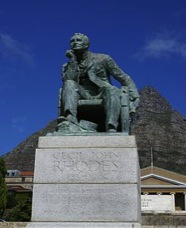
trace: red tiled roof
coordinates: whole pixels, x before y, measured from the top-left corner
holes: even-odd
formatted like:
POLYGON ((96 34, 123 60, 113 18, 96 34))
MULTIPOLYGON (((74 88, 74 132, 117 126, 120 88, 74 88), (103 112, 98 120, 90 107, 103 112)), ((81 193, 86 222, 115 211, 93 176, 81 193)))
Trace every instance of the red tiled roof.
POLYGON ((32 171, 22 171, 20 175, 23 176, 34 176, 34 172, 32 171))

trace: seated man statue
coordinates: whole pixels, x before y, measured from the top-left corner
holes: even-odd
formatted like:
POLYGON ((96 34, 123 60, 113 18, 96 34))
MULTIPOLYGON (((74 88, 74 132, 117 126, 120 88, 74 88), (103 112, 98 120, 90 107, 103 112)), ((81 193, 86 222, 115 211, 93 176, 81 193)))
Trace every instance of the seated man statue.
MULTIPOLYGON (((138 92, 136 87, 133 81, 130 76, 123 72, 109 55, 92 53, 88 49, 90 45, 89 39, 86 35, 79 33, 75 33, 70 40, 71 50, 66 51, 66 56, 70 59, 68 63, 64 64, 62 68, 62 74, 63 82, 62 95, 61 99, 63 104, 63 115, 65 120, 78 125, 77 115, 78 101, 81 99, 102 99, 105 113, 105 128, 106 132, 116 132, 118 125, 118 121, 120 114, 121 103, 120 102, 121 96, 123 89, 127 88, 129 96, 129 112, 131 117, 134 114, 138 106, 140 101, 138 92), (122 84, 122 88, 120 89, 112 85, 110 80, 110 76, 112 76, 122 84)), ((58 131, 61 131, 61 122, 58 126, 58 131)))

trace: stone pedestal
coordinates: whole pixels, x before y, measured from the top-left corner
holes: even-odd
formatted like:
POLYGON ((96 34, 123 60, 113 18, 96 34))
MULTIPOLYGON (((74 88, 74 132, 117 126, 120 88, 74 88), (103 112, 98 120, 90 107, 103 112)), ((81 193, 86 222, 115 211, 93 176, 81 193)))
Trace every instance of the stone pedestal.
POLYGON ((35 170, 33 194, 32 217, 32 223, 28 224, 28 227, 123 227, 141 227, 140 177, 139 163, 136 145, 134 136, 114 135, 106 135, 78 136, 61 136, 39 137, 39 147, 36 151, 35 170))

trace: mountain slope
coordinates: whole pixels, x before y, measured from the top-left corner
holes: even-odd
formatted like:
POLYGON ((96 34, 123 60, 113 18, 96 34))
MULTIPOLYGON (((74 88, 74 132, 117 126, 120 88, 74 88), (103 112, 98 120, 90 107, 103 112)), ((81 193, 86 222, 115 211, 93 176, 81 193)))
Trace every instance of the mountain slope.
POLYGON ((152 152, 154 165, 163 168, 180 173, 185 173, 185 151, 186 153, 185 130, 186 122, 182 115, 176 111, 172 110, 172 109, 167 100, 164 99, 154 88, 150 87, 146 87, 140 91, 141 103, 137 113, 136 120, 132 128, 132 133, 136 136, 137 144, 139 149, 140 163, 141 167, 145 167, 151 165, 151 150, 152 152))

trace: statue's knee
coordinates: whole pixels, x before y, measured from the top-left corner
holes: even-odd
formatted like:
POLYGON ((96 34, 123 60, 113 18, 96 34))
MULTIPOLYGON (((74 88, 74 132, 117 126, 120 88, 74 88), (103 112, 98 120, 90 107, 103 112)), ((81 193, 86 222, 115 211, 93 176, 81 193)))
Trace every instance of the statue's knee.
POLYGON ((112 95, 120 95, 121 92, 120 91, 117 87, 111 86, 109 87, 104 87, 103 90, 104 94, 108 95, 107 94, 114 96, 112 95))

